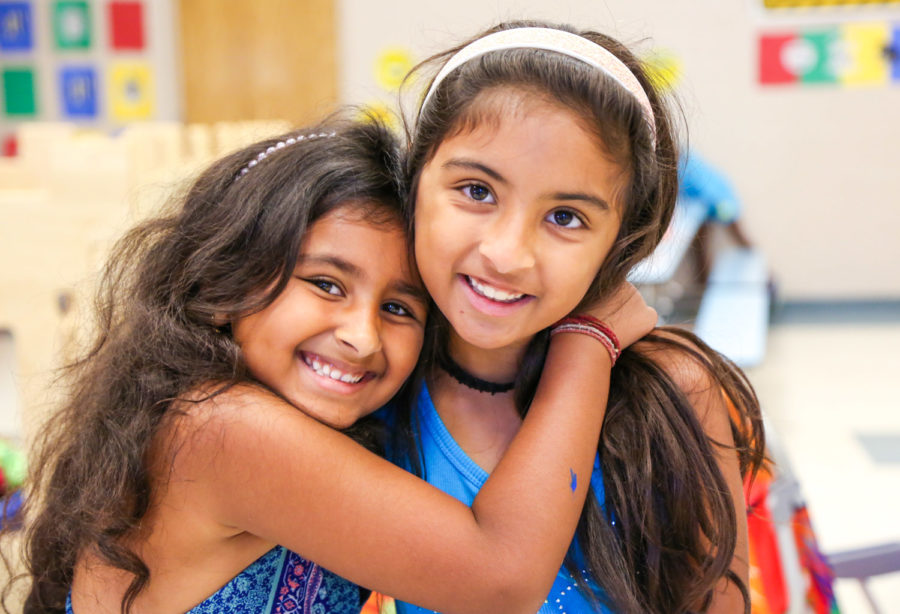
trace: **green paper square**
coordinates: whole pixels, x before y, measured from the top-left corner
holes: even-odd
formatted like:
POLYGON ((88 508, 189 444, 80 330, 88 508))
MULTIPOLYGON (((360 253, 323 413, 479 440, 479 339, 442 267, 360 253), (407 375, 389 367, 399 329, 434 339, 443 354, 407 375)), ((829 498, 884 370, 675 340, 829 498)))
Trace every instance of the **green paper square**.
POLYGON ((840 35, 836 28, 822 30, 805 32, 802 36, 816 52, 816 61, 809 70, 801 78, 802 83, 837 83, 836 64, 839 60, 839 53, 840 35))
POLYGON ((5 112, 9 115, 32 116, 36 114, 36 99, 34 85, 34 72, 27 68, 17 68, 15 69, 4 69, 2 76, 5 112))
POLYGON ((85 49, 91 47, 91 23, 89 6, 87 0, 60 0, 54 3, 53 12, 53 27, 56 44, 59 49, 85 49))

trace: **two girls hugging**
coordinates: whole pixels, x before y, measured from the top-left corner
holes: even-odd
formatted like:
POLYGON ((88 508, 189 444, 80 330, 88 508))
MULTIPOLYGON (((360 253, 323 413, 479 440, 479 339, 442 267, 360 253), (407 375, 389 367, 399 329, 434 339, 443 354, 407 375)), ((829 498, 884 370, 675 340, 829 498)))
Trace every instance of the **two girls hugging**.
POLYGON ((96 337, 81 359, 69 367, 68 401, 46 425, 32 472, 24 544, 30 584, 25 612, 126 613, 357 613, 370 589, 396 597, 398 612, 656 613, 749 611, 746 521, 742 484, 763 461, 763 440, 758 403, 742 372, 686 331, 662 326, 625 276, 660 243, 677 200, 677 143, 669 111, 631 51, 609 36, 544 23, 504 23, 426 62, 437 67, 402 149, 384 126, 337 119, 246 148, 217 161, 196 180, 176 208, 129 231, 111 255, 99 290, 96 337))

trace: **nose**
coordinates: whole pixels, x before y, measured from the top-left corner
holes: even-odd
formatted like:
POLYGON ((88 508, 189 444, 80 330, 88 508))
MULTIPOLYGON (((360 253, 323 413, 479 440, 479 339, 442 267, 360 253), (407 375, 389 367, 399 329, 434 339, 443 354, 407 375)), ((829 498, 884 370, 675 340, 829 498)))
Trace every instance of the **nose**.
POLYGON ((340 344, 345 348, 352 351, 358 357, 368 356, 379 351, 382 347, 380 317, 378 306, 361 305, 354 308, 348 309, 342 314, 341 320, 335 331, 335 336, 340 344))
POLYGON ((514 273, 534 267, 535 263, 534 246, 535 237, 524 215, 516 215, 498 216, 495 222, 485 228, 485 232, 479 244, 479 252, 490 264, 496 272, 504 274, 514 273))

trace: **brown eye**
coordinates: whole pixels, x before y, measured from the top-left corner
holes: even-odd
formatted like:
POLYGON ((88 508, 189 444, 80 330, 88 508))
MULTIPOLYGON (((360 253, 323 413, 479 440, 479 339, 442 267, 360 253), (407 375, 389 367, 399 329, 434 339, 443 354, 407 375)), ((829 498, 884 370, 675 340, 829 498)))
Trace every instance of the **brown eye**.
POLYGON ((338 296, 342 295, 341 288, 335 283, 326 279, 308 279, 307 281, 311 284, 317 287, 324 292, 333 295, 338 296))
POLYGON ((385 303, 382 307, 383 310, 393 315, 408 317, 412 317, 412 312, 403 305, 399 303, 395 302, 388 302, 390 303, 385 303))
POLYGON ((553 211, 549 214, 547 220, 556 225, 565 228, 578 228, 584 225, 581 220, 573 211, 566 209, 561 209, 553 211))
POLYGON ((473 184, 463 187, 463 193, 473 200, 481 202, 493 202, 492 194, 488 188, 479 184, 473 184))

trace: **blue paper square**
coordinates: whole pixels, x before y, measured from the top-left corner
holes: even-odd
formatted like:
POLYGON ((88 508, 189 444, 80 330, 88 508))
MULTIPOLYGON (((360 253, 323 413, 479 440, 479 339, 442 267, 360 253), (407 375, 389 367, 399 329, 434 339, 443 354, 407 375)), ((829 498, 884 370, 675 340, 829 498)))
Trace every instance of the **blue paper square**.
POLYGON ((30 4, 25 2, 0 2, 0 50, 9 51, 27 51, 32 49, 33 45, 32 20, 32 8, 30 4))
POLYGON ((60 80, 61 108, 64 116, 70 118, 94 118, 98 115, 97 92, 97 78, 95 69, 91 67, 65 67, 60 70, 60 80))
POLYGON ((890 46, 892 61, 892 77, 894 81, 900 82, 900 25, 894 26, 892 43, 890 46))

